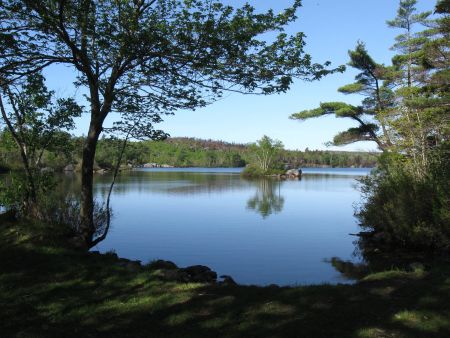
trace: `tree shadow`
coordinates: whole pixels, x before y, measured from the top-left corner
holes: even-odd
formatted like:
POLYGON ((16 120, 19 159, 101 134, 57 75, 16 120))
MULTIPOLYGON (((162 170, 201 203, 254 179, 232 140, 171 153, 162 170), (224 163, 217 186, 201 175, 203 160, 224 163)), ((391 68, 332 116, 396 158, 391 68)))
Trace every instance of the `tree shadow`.
POLYGON ((0 250, 0 327, 1 337, 292 337, 447 337, 450 333, 450 261, 436 262, 420 275, 410 272, 367 279, 353 285, 318 285, 299 287, 270 287, 191 284, 160 281, 151 269, 145 267, 137 271, 131 271, 117 264, 117 256, 77 252, 51 245, 31 246, 25 234, 0 226, 1 243, 0 250))

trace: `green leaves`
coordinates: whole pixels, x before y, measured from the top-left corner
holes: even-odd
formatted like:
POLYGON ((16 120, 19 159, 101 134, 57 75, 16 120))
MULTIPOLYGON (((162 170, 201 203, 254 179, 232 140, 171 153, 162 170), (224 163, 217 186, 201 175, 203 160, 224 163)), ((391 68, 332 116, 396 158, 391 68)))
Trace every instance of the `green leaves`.
POLYGON ((363 90, 364 88, 363 84, 358 82, 354 83, 342 86, 343 87, 338 88, 338 92, 340 92, 344 94, 350 94, 357 93, 363 90))
POLYGON ((305 120, 331 114, 333 114, 337 117, 349 117, 353 118, 358 117, 363 114, 362 108, 341 102, 326 102, 320 104, 320 107, 315 109, 302 111, 291 115, 290 119, 305 120))
POLYGON ((360 141, 373 141, 373 134, 378 130, 378 126, 374 124, 367 124, 357 127, 353 128, 349 128, 348 130, 341 132, 336 135, 333 140, 333 145, 340 146, 349 144, 360 141))
POLYGON ((133 2, 108 0, 102 1, 66 1, 58 0, 34 1, 4 0, 0 6, 0 13, 7 13, 3 31, 13 35, 20 51, 13 59, 0 57, 0 70, 9 74, 17 74, 53 63, 71 63, 80 73, 78 84, 88 86, 99 84, 99 91, 104 93, 111 86, 125 97, 130 88, 146 90, 139 92, 142 110, 156 109, 162 111, 173 111, 183 108, 192 109, 206 104, 221 96, 227 90, 265 94, 287 91, 294 79, 315 80, 343 68, 328 69, 329 63, 323 65, 312 63, 310 56, 304 53, 304 34, 289 36, 283 32, 286 25, 296 19, 296 12, 302 1, 295 0, 289 8, 278 14, 270 10, 265 13, 259 13, 248 4, 236 9, 215 1, 182 1, 174 0, 133 2), (272 42, 261 39, 261 34, 274 31, 281 32, 272 42))
POLYGON ((272 169, 276 155, 283 149, 283 145, 281 141, 272 139, 265 135, 259 140, 250 146, 250 152, 253 153, 254 159, 254 163, 251 163, 256 166, 261 170, 263 174, 267 173, 269 169, 272 169))

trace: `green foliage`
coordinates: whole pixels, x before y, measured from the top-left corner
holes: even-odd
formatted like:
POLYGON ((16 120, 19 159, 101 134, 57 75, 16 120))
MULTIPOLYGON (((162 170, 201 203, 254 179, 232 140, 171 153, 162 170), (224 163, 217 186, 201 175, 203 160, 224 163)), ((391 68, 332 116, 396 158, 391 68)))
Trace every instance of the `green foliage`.
POLYGON ((1 162, 12 160, 10 165, 12 169, 17 169, 20 165, 22 172, 13 177, 9 185, 4 187, 0 203, 12 208, 16 208, 23 213, 29 213, 35 217, 42 215, 39 205, 40 200, 52 186, 50 178, 53 169, 44 168, 44 158, 46 163, 54 168, 61 165, 61 158, 67 159, 73 150, 70 146, 71 136, 66 132, 74 128, 74 118, 81 115, 82 109, 72 98, 65 99, 55 98, 55 93, 47 89, 43 75, 38 73, 26 77, 23 81, 7 85, 3 83, 0 87, 0 106, 2 122, 6 127, 1 134, 1 147, 7 151, 1 156, 1 162), (8 98, 4 102, 3 97, 8 98))
POLYGON ((439 2, 436 12, 442 15, 430 18, 431 12, 416 13, 415 0, 401 0, 395 20, 387 21, 390 27, 402 29, 402 33, 396 39, 393 48, 398 54, 393 57, 391 66, 378 65, 369 55, 363 43, 359 42, 355 50, 349 51, 350 61, 348 65, 360 71, 355 82, 338 89, 343 94, 360 94, 366 96, 359 107, 340 102, 322 103, 319 108, 304 111, 291 115, 293 119, 304 120, 330 114, 355 120, 360 125, 339 133, 334 137, 333 144, 343 145, 359 141, 375 141, 384 153, 380 158, 378 169, 375 174, 363 180, 362 191, 366 200, 358 212, 362 226, 378 234, 388 245, 448 251, 450 247, 449 188, 448 178, 450 164, 448 158, 449 128, 450 124, 448 84, 449 54, 449 26, 448 21, 449 7, 439 2), (419 26, 425 29, 420 32, 419 26))
POLYGON ((250 164, 243 173, 244 176, 249 176, 268 175, 278 173, 283 165, 280 161, 280 154, 283 149, 283 145, 281 141, 272 139, 265 135, 255 143, 250 145, 249 149, 250 155, 250 164))
MULTIPOLYGON (((30 196, 29 185, 28 179, 24 171, 15 171, 7 174, 0 181, 0 205, 8 209, 14 209, 20 212, 24 216, 26 217, 28 212, 36 212, 36 210, 28 210, 29 206, 27 203, 30 196)), ((43 206, 40 202, 47 200, 55 187, 56 183, 51 172, 39 171, 32 172, 35 189, 36 199, 40 204, 32 206, 40 208, 43 206)), ((46 214, 42 208, 42 213, 39 211, 39 215, 46 214)), ((38 217, 38 214, 33 214, 34 217, 38 217)))
POLYGON ((449 143, 435 153, 426 177, 417 177, 410 168, 411 162, 403 155, 397 154, 385 154, 380 158, 379 166, 374 174, 362 180, 362 190, 365 201, 357 214, 363 227, 380 234, 387 244, 393 246, 401 246, 416 249, 427 250, 450 251, 450 212, 448 208, 450 201, 450 184, 448 178, 450 174, 449 143))
MULTIPOLYGON (((93 223, 93 169, 97 142, 104 128, 103 123, 112 111, 122 115, 121 123, 125 123, 134 116, 140 116, 133 124, 138 135, 160 138, 164 132, 153 130, 153 124, 160 122, 163 114, 172 114, 181 109, 193 110, 215 101, 230 91, 265 95, 286 92, 295 79, 316 80, 343 68, 329 69, 330 63, 320 64, 313 63, 310 56, 304 52, 304 34, 287 35, 284 28, 296 19, 296 11, 301 5, 301 0, 294 0, 291 6, 277 14, 272 10, 259 14, 253 6, 246 4, 239 8, 228 6, 219 1, 189 0, 151 0, 133 1, 99 0, 77 1, 55 0, 32 1, 26 0, 2 0, 0 4, 0 16, 2 23, 0 42, 4 42, 0 56, 0 80, 8 84, 27 74, 33 74, 53 64, 69 65, 78 75, 76 85, 85 88, 90 106, 90 120, 82 155, 83 192, 82 196, 82 235, 89 247, 96 227, 93 223), (277 36, 270 42, 263 38, 274 31, 277 36)), ((185 154, 180 152, 178 162, 186 164, 185 154)))
MULTIPOLYGON (((247 145, 188 138, 170 138, 164 141, 129 141, 125 150, 122 163, 138 166, 149 163, 165 164, 178 167, 192 166, 197 167, 243 167, 253 161, 252 151, 247 145)), ((372 167, 376 165, 377 153, 356 152, 323 151, 306 149, 305 151, 293 150, 282 150, 278 156, 279 169, 284 169, 283 164, 292 167, 315 167, 319 166, 340 167, 372 167)), ((69 163, 75 164, 79 168, 83 139, 79 137, 71 137, 66 145, 70 151, 68 155, 58 152, 45 152, 42 161, 42 166, 54 168, 57 172, 69 163)), ((100 140, 97 147, 96 160, 98 168, 113 168, 117 157, 117 150, 122 140, 105 138, 100 140)), ((0 167, 2 163, 6 170, 21 170, 20 156, 14 142, 10 148, 8 132, 0 133, 0 167)))
POLYGON ((380 128, 375 124, 365 124, 358 127, 350 128, 346 131, 341 132, 334 136, 333 140, 333 144, 338 146, 345 145, 364 140, 368 141, 372 140, 372 133, 380 128))
POLYGON ((360 126, 351 128, 338 134, 334 139, 332 144, 337 145, 344 145, 360 141, 375 141, 381 150, 386 150, 391 144, 390 137, 386 129, 386 123, 384 115, 392 101, 392 97, 390 89, 381 83, 387 76, 387 72, 386 67, 378 64, 371 58, 362 42, 358 42, 355 50, 348 51, 350 59, 349 66, 358 70, 359 72, 355 78, 356 82, 343 86, 337 90, 344 94, 357 94, 366 96, 361 105, 357 106, 352 105, 342 102, 329 102, 321 103, 319 107, 314 109, 301 111, 290 116, 291 119, 302 121, 327 115, 335 115, 336 118, 349 118, 355 121, 360 126))

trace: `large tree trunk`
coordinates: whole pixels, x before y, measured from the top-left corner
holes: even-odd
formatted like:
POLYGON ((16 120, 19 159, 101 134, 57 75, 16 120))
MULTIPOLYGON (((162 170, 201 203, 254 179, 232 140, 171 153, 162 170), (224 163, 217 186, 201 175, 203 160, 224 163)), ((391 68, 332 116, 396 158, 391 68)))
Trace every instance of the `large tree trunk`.
POLYGON ((81 220, 79 232, 87 247, 90 248, 93 242, 95 231, 94 216, 93 218, 94 209, 93 186, 93 170, 95 157, 96 147, 101 130, 101 122, 94 119, 92 119, 90 125, 88 134, 84 144, 82 158, 82 165, 81 172, 82 170, 81 187, 80 216, 81 220))

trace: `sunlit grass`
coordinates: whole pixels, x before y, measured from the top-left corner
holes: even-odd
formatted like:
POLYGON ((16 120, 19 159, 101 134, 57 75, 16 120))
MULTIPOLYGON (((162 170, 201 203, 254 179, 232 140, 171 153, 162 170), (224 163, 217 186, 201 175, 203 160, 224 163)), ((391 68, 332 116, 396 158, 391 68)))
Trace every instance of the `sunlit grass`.
POLYGON ((437 332, 450 326, 450 312, 446 312, 446 317, 445 315, 430 311, 410 311, 406 310, 396 313, 393 317, 393 321, 401 324, 413 329, 417 329, 426 332, 437 332))

